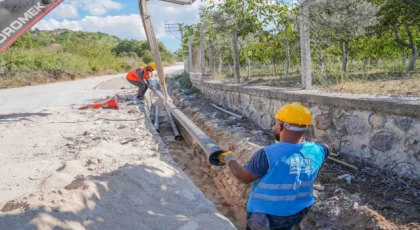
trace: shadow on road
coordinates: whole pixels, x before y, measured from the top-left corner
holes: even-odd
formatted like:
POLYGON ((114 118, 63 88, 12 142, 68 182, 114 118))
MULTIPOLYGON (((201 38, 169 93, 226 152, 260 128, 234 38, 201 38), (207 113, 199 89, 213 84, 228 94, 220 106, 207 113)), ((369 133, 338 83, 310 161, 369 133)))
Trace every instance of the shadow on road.
POLYGON ((4 114, 0 114, 0 124, 3 123, 8 123, 15 122, 19 121, 24 120, 35 122, 37 122, 29 119, 27 118, 30 117, 35 116, 46 117, 53 114, 49 113, 44 113, 41 112, 37 113, 22 113, 4 114))

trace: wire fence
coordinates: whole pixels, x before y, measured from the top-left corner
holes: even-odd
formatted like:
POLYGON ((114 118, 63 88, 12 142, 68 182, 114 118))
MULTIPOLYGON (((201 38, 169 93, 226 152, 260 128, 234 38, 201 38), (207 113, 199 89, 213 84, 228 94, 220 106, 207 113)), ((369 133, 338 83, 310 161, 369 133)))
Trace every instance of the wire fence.
MULTIPOLYGON (((348 66, 347 74, 341 71, 342 65, 341 61, 336 59, 327 60, 322 69, 313 62, 312 77, 313 88, 315 89, 334 92, 362 93, 384 95, 407 96, 420 96, 420 67, 416 67, 414 71, 407 73, 406 69, 406 65, 403 60, 373 60, 351 60, 348 66)), ((293 65, 289 67, 289 72, 287 77, 285 77, 285 62, 265 64, 253 63, 248 66, 241 66, 240 72, 242 81, 240 83, 267 86, 290 88, 302 88, 301 69, 301 65, 293 65)), ((216 68, 214 75, 215 80, 234 83, 233 65, 222 65, 221 68, 216 68)))
MULTIPOLYGON (((310 69, 312 88, 325 91, 399 96, 420 97, 420 92, 420 4, 413 4, 416 0, 391 0, 381 5, 375 5, 367 1, 361 0, 338 1, 334 0, 319 0, 308 5, 310 14, 306 15, 309 30, 310 58, 310 69), (388 22, 380 21, 390 15, 394 16, 388 22)), ((302 67, 302 42, 307 42, 307 37, 302 37, 301 24, 299 20, 301 13, 294 15, 295 19, 291 26, 291 32, 286 36, 280 31, 276 42, 264 45, 259 39, 252 39, 259 36, 255 33, 247 37, 239 37, 240 83, 289 88, 305 88, 303 79, 308 65, 302 67), (255 61, 256 53, 261 56, 255 61)), ((226 82, 234 82, 234 67, 232 41, 231 33, 219 34, 209 47, 209 39, 206 39, 205 58, 206 71, 210 72, 210 66, 214 65, 214 80, 226 82), (208 56, 211 47, 212 56, 208 56)), ((192 72, 200 72, 200 50, 197 44, 192 44, 192 72)))

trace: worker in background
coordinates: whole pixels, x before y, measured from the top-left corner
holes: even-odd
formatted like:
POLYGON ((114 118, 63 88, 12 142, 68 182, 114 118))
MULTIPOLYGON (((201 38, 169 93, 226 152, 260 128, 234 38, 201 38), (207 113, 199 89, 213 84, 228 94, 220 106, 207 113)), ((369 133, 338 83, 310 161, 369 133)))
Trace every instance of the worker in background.
POLYGON ((244 167, 237 162, 232 152, 226 152, 221 154, 218 159, 221 163, 225 163, 230 169, 234 176, 241 182, 247 184, 253 182, 253 184, 247 204, 247 230, 261 229, 277 229, 286 230, 293 229, 293 226, 300 223, 314 203, 313 186, 319 171, 323 163, 328 157, 330 150, 329 146, 314 139, 304 138, 304 134, 310 124, 312 126, 312 115, 308 108, 297 103, 288 104, 278 110, 276 116, 275 135, 276 143, 270 146, 265 147, 256 152, 247 165, 244 167))
POLYGON ((149 83, 149 78, 153 78, 153 72, 156 68, 155 63, 151 62, 149 65, 131 70, 126 76, 126 78, 128 82, 138 87, 139 87, 137 95, 137 98, 142 99, 143 99, 146 92, 149 88, 153 88, 153 85, 149 83))

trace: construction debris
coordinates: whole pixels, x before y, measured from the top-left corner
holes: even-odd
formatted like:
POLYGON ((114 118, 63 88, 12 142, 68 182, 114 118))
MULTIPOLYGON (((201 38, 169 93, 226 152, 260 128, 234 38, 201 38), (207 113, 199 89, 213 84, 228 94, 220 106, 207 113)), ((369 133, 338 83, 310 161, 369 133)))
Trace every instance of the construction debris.
POLYGON ((352 165, 340 160, 334 158, 329 156, 328 159, 340 164, 355 170, 359 170, 358 169, 356 166, 352 165))
POLYGON ((316 184, 313 186, 315 190, 322 191, 326 188, 325 187, 317 184, 316 184))
POLYGON ((134 137, 128 137, 130 138, 125 138, 120 141, 121 144, 123 145, 133 141, 136 141, 138 139, 134 137))
POLYGON ((118 127, 118 129, 122 129, 130 127, 128 124, 120 124, 118 127))

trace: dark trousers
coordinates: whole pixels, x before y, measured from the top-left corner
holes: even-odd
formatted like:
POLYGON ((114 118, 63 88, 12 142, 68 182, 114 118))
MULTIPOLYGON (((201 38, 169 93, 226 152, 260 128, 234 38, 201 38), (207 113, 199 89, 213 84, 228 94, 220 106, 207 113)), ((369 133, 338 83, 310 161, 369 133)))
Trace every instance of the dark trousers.
POLYGON ((129 83, 138 87, 138 93, 137 97, 144 97, 144 96, 148 89, 147 85, 144 84, 140 82, 136 81, 134 81, 127 79, 129 83))
MULTIPOLYGON (((292 230, 294 226, 300 223, 309 211, 309 208, 305 208, 305 209, 298 213, 290 216, 279 216, 267 215, 270 225, 270 229, 273 230, 292 230)), ((251 217, 251 213, 247 213, 247 220, 251 217)), ((246 230, 251 230, 247 225, 246 230)))

